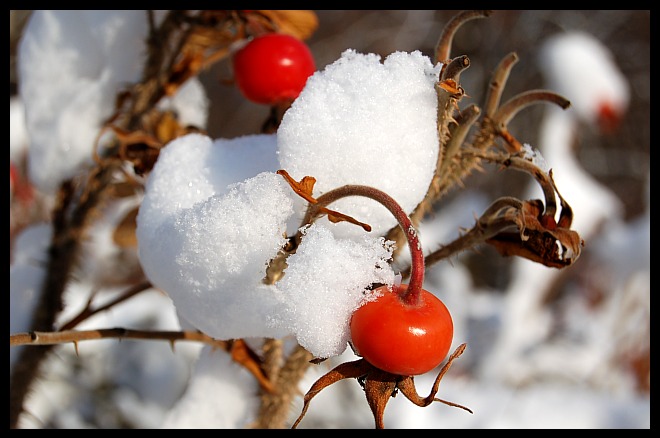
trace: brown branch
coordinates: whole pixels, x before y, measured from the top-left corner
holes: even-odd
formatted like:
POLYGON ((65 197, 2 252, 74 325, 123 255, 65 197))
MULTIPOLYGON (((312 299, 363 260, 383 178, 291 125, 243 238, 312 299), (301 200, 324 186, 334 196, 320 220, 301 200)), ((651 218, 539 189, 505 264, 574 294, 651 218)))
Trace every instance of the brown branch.
POLYGON ((64 324, 60 327, 60 331, 70 330, 86 319, 96 314, 106 310, 120 303, 129 299, 152 286, 150 282, 146 281, 131 287, 120 296, 105 305, 93 309, 88 305, 77 315, 68 322, 64 324))
POLYGON ((499 106, 502 94, 509 76, 512 68, 518 61, 518 57, 515 52, 511 52, 501 60, 492 76, 489 86, 487 95, 484 106, 486 117, 492 117, 499 106))
MULTIPOLYGON (((62 295, 78 258, 81 244, 92 213, 103 199, 116 171, 120 170, 122 163, 118 160, 109 160, 100 163, 90 171, 77 204, 72 201, 75 193, 73 182, 68 180, 62 184, 61 192, 67 201, 59 204, 54 214, 53 235, 49 251, 49 258, 39 303, 36 307, 30 327, 36 330, 45 331, 52 330, 56 317, 62 309, 62 295)), ((163 53, 165 44, 177 29, 178 15, 173 12, 168 14, 160 28, 150 34, 149 44, 150 52, 145 68, 145 79, 136 88, 138 94, 127 116, 125 128, 130 130, 139 125, 141 118, 163 95, 163 82, 158 75, 164 64, 173 65, 176 54, 166 61, 163 53)), ((37 375, 40 367, 51 347, 50 346, 22 350, 10 377, 10 428, 15 428, 23 408, 24 400, 32 382, 37 375)))
MULTIPOLYGON (((63 307, 62 296, 78 257, 82 240, 89 221, 90 214, 99 204, 118 165, 102 166, 88 178, 88 188, 81 197, 78 205, 74 207, 72 214, 68 218, 66 213, 74 195, 73 184, 69 181, 62 184, 62 192, 65 198, 56 211, 53 223, 53 235, 48 252, 49 258, 39 300, 34 312, 30 326, 37 330, 52 330, 57 316, 63 307)), ((50 350, 49 346, 38 349, 26 349, 21 352, 10 377, 10 428, 15 428, 23 408, 23 403, 32 382, 39 372, 39 368, 50 350)))
POLYGON ((201 342, 228 351, 229 342, 215 339, 203 333, 195 331, 160 331, 136 330, 121 328, 86 330, 82 331, 70 330, 55 332, 50 332, 34 331, 10 335, 10 346, 29 345, 35 346, 54 345, 62 344, 71 342, 75 344, 83 341, 113 338, 124 339, 155 340, 168 340, 172 345, 177 341, 188 341, 201 342))
MULTIPOLYGON (((458 125, 452 131, 451 136, 445 148, 445 154, 440 164, 440 167, 436 170, 436 174, 440 181, 450 178, 454 174, 448 170, 454 162, 455 158, 466 139, 471 128, 477 120, 481 113, 480 108, 474 104, 467 107, 461 114, 460 118, 457 118, 458 125)), ((431 198, 431 202, 436 201, 438 193, 434 193, 431 198)), ((441 182, 436 185, 439 187, 446 185, 441 182)))
POLYGON ((135 93, 125 126, 130 131, 136 129, 139 125, 143 116, 150 110, 166 95, 165 86, 181 49, 185 43, 187 31, 181 32, 181 25, 187 11, 169 11, 158 28, 151 28, 146 41, 148 55, 144 68, 142 81, 134 87, 135 93))
MULTIPOLYGON (((493 202, 486 210, 477 221, 475 226, 453 241, 432 252, 425 257, 425 263, 427 267, 461 252, 473 248, 482 244, 488 239, 506 229, 515 225, 511 215, 503 215, 501 211, 506 211, 507 207, 511 207, 512 210, 517 211, 521 210, 523 205, 521 201, 512 197, 502 197, 493 202)), ((402 278, 407 279, 410 274, 410 267, 401 272, 402 278)))
POLYGON ((274 383, 275 388, 273 392, 269 393, 263 393, 261 399, 261 404, 258 417, 252 427, 262 429, 278 429, 285 428, 289 413, 294 397, 298 396, 300 392, 298 386, 300 381, 306 372, 310 365, 313 355, 301 346, 296 346, 296 348, 290 353, 281 369, 274 383))
POLYGON ((545 102, 555 103, 563 109, 570 107, 570 101, 558 94, 554 92, 546 90, 530 90, 518 94, 510 99, 497 110, 493 116, 493 122, 498 126, 504 127, 508 125, 509 121, 521 110, 533 104, 545 102))
MULTIPOLYGON (((480 115, 480 108, 474 104, 467 107, 455 121, 459 124, 452 126, 451 135, 447 143, 442 149, 444 152, 444 156, 438 160, 433 179, 424 198, 410 215, 413 224, 418 225, 426 214, 431 211, 435 202, 439 200, 441 196, 445 191, 440 190, 459 181, 455 179, 457 174, 453 168, 459 164, 461 159, 459 152, 468 135, 469 131, 480 115)), ((390 230, 387 236, 388 240, 392 240, 399 241, 401 233, 398 231, 390 230)))

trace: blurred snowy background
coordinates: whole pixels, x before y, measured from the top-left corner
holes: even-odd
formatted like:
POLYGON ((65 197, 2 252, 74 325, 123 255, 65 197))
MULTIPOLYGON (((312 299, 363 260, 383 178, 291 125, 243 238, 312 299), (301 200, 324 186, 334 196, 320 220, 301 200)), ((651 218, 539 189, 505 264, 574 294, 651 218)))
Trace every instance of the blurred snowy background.
MULTIPOLYGON (((384 417, 388 428, 650 428, 650 11, 496 11, 490 18, 466 23, 455 37, 452 55, 467 54, 472 64, 460 77, 468 96, 462 103, 482 103, 491 71, 506 54, 515 50, 519 58, 511 73, 503 99, 532 88, 558 89, 542 66, 541 48, 548 37, 570 30, 586 31, 608 47, 629 85, 629 101, 618 128, 608 133, 586 120, 571 119, 578 124, 561 163, 548 163, 552 167, 576 166, 584 183, 573 187, 559 183, 560 193, 579 211, 575 199, 599 199, 607 221, 586 231, 587 243, 577 264, 560 272, 518 260, 502 258, 487 246, 431 267, 427 272, 427 289, 440 291, 455 320, 455 343, 467 342, 468 348, 441 383, 438 397, 471 407, 474 415, 438 403, 421 409, 400 396, 390 400, 384 417)), ((173 352, 167 341, 102 341, 81 342, 78 356, 71 345, 56 347, 30 397, 20 426, 30 428, 240 427, 252 421, 256 403, 255 382, 222 351, 212 352, 198 344, 178 342, 173 352)), ((319 70, 336 60, 346 48, 386 56, 395 51, 419 51, 431 57, 440 31, 457 11, 317 11, 320 26, 309 42, 319 70)), ((46 194, 30 193, 18 179, 10 179, 10 334, 26 330, 26 315, 36 292, 37 265, 49 240, 49 227, 42 225, 51 202, 46 194), (23 200, 38 197, 37 205, 23 200)), ((468 177, 465 190, 454 190, 420 229, 425 246, 454 239, 495 198, 507 195, 527 197, 528 176, 486 168, 486 172, 468 177)), ((199 76, 208 100, 207 130, 212 138, 229 138, 258 133, 269 108, 244 101, 236 89, 221 82, 232 74, 227 62, 221 62, 199 76)), ((67 321, 79 311, 92 291, 108 302, 123 289, 100 275, 114 270, 96 263, 110 259, 134 267, 136 255, 107 247, 112 230, 101 222, 92 233, 96 238, 89 242, 90 255, 67 290, 67 307, 59 320, 67 321)), ((299 427, 372 428, 374 423, 359 385, 354 381, 343 381, 317 395, 299 427)), ((87 320, 76 329, 113 327, 176 330, 181 326, 169 299, 154 288, 87 320)), ((29 12, 10 12, 10 159, 22 176, 27 142, 18 88, 21 78, 16 68, 16 49, 29 12)), ((544 104, 522 111, 509 126, 517 138, 542 149, 542 128, 550 115, 544 104)), ((325 364, 313 367, 300 385, 301 394, 329 367, 325 364)), ((434 374, 417 377, 417 390, 424 396, 430 391, 434 374)), ((10 367, 22 347, 10 347, 10 367)), ((303 401, 298 399, 290 414, 296 419, 303 401)), ((329 362, 353 359, 349 351, 329 362)))

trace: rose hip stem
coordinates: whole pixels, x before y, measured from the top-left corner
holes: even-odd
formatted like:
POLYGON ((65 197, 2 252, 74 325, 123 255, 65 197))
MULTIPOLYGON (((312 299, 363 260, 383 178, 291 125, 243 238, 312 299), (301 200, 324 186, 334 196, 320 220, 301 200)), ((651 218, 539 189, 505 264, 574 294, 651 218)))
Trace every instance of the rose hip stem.
POLYGON ((318 210, 341 198, 352 196, 360 196, 369 198, 378 202, 389 210, 397 220, 406 235, 411 256, 411 271, 409 284, 407 290, 398 296, 406 306, 418 306, 424 279, 424 257, 417 231, 406 213, 394 199, 383 191, 372 187, 360 185, 346 185, 327 192, 319 197, 316 204, 311 204, 303 223, 310 223, 318 210))

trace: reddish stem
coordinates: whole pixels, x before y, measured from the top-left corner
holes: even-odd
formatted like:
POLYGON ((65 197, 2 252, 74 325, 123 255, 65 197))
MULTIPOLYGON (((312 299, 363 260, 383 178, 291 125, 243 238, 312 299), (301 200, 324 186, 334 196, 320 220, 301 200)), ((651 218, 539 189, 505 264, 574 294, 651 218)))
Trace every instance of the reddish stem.
POLYGON ((420 299, 424 278, 424 256, 418 234, 409 217, 397 202, 391 196, 380 190, 372 187, 359 185, 346 185, 330 191, 317 198, 317 204, 311 204, 307 215, 307 219, 314 217, 319 208, 325 207, 336 200, 349 196, 360 196, 369 198, 378 202, 389 210, 397 220, 406 235, 411 256, 411 271, 409 284, 407 290, 398 296, 406 306, 416 306, 420 304, 420 299))

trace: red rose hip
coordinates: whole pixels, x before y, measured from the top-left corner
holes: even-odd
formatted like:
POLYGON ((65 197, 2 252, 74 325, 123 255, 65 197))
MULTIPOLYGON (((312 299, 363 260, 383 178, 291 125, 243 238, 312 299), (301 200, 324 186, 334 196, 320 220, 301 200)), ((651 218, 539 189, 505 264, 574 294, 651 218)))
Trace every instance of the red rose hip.
POLYGON ((240 92, 250 101, 261 104, 273 105, 285 103, 296 99, 304 87, 309 76, 313 74, 316 68, 312 54, 308 46, 302 41, 288 34, 270 33, 255 37, 233 55, 233 69, 235 83, 240 92))
POLYGON ((453 338, 453 323, 451 315, 444 303, 433 294, 422 288, 417 305, 407 305, 401 301, 401 294, 407 290, 408 285, 402 284, 389 290, 385 285, 376 290, 382 295, 360 307, 352 315, 350 326, 353 345, 356 351, 366 360, 376 367, 388 372, 405 376, 424 374, 439 365, 445 358, 451 346, 453 338))

